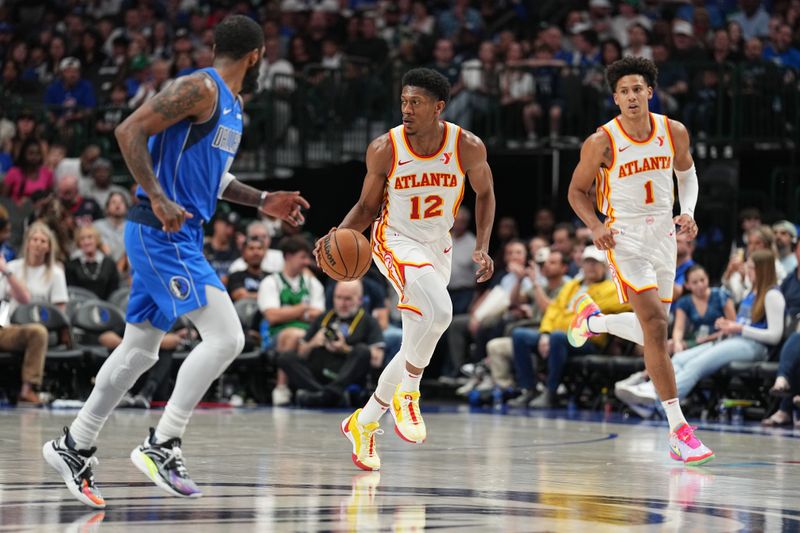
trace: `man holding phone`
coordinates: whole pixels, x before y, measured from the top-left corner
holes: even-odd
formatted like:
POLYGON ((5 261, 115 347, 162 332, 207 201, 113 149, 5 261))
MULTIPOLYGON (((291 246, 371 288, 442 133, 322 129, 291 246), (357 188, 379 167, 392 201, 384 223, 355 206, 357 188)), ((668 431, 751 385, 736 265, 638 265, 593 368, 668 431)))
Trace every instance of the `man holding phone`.
POLYGON ((307 407, 336 406, 344 402, 344 392, 351 384, 363 385, 371 366, 377 368, 383 365, 383 340, 380 325, 362 306, 363 288, 361 280, 346 282, 338 282, 334 290, 333 308, 315 319, 311 324, 297 352, 285 352, 278 357, 277 364, 289 377, 290 385, 297 389, 296 400, 299 405, 307 407))

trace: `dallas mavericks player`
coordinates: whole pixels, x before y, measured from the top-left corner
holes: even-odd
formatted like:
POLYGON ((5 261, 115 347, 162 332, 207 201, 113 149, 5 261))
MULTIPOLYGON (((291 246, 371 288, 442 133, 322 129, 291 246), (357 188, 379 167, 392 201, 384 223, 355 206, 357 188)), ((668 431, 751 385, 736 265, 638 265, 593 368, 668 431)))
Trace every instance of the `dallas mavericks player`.
POLYGON ((236 180, 228 171, 239 146, 242 130, 242 103, 238 94, 253 88, 263 50, 263 32, 257 23, 244 16, 229 16, 215 28, 215 65, 180 79, 135 111, 115 132, 129 170, 139 184, 139 204, 131 210, 125 234, 126 247, 134 272, 124 340, 105 362, 97 376, 94 390, 70 427, 64 429, 64 436, 46 443, 43 448, 44 459, 61 474, 70 492, 84 504, 101 509, 106 504, 94 482, 92 469, 97 463, 94 443, 109 414, 138 377, 157 361, 159 344, 178 316, 187 314, 203 338, 181 366, 173 393, 157 426, 131 454, 132 462, 158 486, 173 496, 199 497, 201 492, 189 476, 181 452, 181 439, 193 410, 210 385, 242 350, 244 339, 236 311, 222 283, 203 255, 203 223, 212 219, 218 197, 252 207, 296 225, 303 222, 302 209, 310 206, 297 192, 261 192, 236 180))

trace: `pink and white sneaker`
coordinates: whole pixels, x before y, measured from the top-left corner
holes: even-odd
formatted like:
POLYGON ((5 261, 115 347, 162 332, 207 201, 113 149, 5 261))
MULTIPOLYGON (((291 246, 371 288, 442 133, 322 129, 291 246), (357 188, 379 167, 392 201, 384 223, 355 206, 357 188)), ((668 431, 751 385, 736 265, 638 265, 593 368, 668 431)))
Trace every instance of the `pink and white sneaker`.
POLYGON ((670 435, 669 442, 670 451, 669 453, 671 458, 691 466, 703 464, 715 458, 714 452, 707 447, 694 435, 693 430, 696 428, 684 423, 676 428, 670 435))
POLYGON ((588 319, 589 317, 601 314, 601 310, 588 294, 584 293, 578 297, 574 307, 576 314, 572 320, 567 331, 567 337, 570 344, 574 347, 580 347, 584 345, 589 338, 598 334, 590 331, 588 327, 588 319))

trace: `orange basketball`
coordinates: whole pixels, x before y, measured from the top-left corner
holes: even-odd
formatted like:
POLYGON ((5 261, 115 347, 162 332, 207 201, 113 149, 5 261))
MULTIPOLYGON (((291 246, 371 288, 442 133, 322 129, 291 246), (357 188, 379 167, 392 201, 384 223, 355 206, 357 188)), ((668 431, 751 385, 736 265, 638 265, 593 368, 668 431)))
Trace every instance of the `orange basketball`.
POLYGON ((338 229, 324 238, 319 256, 319 263, 325 273, 332 278, 338 281, 350 281, 362 278, 369 269, 371 261, 371 247, 369 242, 362 234, 350 229, 338 229))

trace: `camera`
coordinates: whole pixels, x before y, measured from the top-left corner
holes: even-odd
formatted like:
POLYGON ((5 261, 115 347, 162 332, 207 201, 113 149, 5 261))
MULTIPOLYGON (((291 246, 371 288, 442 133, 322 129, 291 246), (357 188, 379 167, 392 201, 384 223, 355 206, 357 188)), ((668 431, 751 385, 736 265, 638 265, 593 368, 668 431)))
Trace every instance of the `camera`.
POLYGON ((339 337, 338 330, 334 324, 326 324, 324 334, 326 340, 333 341, 337 341, 339 337))

